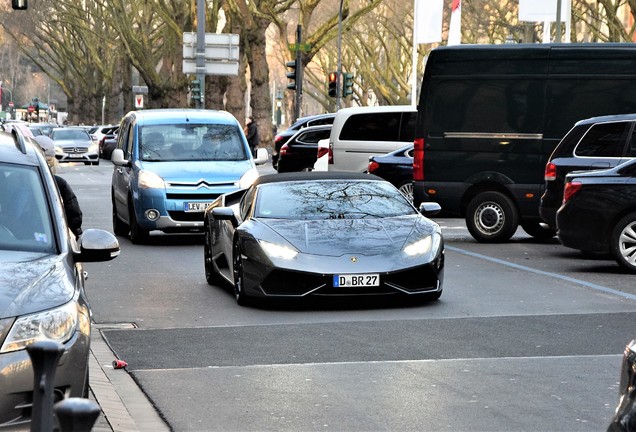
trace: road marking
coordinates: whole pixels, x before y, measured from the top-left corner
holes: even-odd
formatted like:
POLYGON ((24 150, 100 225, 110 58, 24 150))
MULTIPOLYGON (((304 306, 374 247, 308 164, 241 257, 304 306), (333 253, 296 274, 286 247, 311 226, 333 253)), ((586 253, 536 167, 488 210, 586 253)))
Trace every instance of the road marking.
POLYGON ((525 271, 561 280, 580 285, 602 292, 631 300, 636 300, 636 295, 631 294, 574 278, 555 273, 540 270, 507 261, 458 248, 446 245, 445 249, 465 255, 503 265, 525 271))

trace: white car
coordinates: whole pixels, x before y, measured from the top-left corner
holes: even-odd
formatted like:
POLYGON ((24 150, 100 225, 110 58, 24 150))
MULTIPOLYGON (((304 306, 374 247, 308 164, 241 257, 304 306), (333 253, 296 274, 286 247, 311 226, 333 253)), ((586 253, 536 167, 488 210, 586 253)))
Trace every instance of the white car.
POLYGON ((98 143, 94 142, 91 138, 87 130, 77 127, 64 127, 62 128, 54 128, 51 133, 51 138, 55 143, 55 156, 58 162, 82 162, 87 165, 89 164, 98 165, 99 161, 98 143))

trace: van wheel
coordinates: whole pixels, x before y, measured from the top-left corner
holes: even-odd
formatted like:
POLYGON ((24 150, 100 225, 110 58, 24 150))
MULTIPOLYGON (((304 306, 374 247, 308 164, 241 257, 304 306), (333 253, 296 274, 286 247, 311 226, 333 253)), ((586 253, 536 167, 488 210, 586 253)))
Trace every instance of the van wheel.
POLYGON ((128 225, 123 222, 118 216, 115 204, 113 200, 112 207, 112 217, 113 231, 116 236, 127 236, 130 230, 128 225))
POLYGON ((627 215, 618 222, 612 232, 611 239, 611 250, 617 262, 624 268, 632 272, 636 272, 636 212, 627 215))
POLYGON ((467 227, 470 233, 477 241, 485 243, 505 242, 509 240, 515 232, 518 226, 519 217, 517 208, 510 198, 504 194, 499 192, 485 192, 478 195, 471 200, 467 207, 466 220, 467 227))
POLYGON ((546 241, 552 239, 556 234, 556 229, 551 227, 545 223, 537 221, 526 221, 521 223, 523 230, 528 234, 534 238, 539 241, 546 241))

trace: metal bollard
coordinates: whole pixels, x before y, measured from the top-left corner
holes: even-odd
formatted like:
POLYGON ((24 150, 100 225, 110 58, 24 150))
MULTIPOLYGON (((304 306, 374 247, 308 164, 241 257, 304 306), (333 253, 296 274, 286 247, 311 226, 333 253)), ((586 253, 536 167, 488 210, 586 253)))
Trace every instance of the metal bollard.
POLYGON ((52 431, 54 422, 53 403, 54 379, 58 361, 64 351, 64 347, 59 343, 51 341, 41 341, 30 345, 26 348, 31 359, 34 371, 33 402, 31 420, 31 432, 48 432, 52 431))
POLYGON ((68 398, 55 404, 54 409, 62 432, 90 432, 101 411, 100 406, 95 402, 91 400, 82 398, 68 398))

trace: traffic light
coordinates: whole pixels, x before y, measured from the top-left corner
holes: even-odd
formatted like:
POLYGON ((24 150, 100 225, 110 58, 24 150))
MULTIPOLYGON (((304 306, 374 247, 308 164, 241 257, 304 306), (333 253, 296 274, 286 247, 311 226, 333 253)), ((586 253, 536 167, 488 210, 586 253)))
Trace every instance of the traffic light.
POLYGON ((337 87, 337 83, 338 73, 336 72, 330 72, 328 76, 329 83, 328 84, 328 93, 330 97, 336 97, 338 91, 337 87))
POLYGON ((197 79, 193 80, 192 80, 190 84, 191 100, 198 101, 202 100, 200 81, 197 79))
POLYGON ((353 94, 353 73, 343 73, 343 88, 342 93, 343 97, 353 94))
POLYGON ((294 61, 290 61, 286 62, 286 67, 290 69, 290 71, 286 73, 287 78, 290 80, 286 87, 291 90, 296 90, 297 88, 298 74, 298 69, 296 60, 292 60, 294 61))

